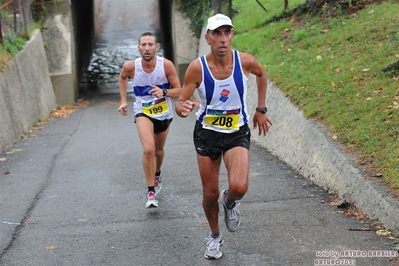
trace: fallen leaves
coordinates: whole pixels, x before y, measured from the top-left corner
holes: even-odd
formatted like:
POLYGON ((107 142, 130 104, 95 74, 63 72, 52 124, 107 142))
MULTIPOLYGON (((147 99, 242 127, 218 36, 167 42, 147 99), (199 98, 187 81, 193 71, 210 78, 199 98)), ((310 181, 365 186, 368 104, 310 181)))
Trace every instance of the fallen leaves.
POLYGON ((377 235, 386 236, 391 234, 392 233, 388 230, 382 229, 378 230, 376 232, 377 235))
POLYGON ((39 220, 30 222, 29 221, 25 223, 28 225, 34 225, 42 223, 40 222, 42 221, 39 220))
POLYGON ((12 154, 23 150, 21 149, 11 149, 11 150, 6 152, 6 154, 12 154))
POLYGON ((50 116, 58 118, 65 118, 69 115, 77 110, 78 110, 78 108, 77 106, 66 105, 59 107, 51 112, 50 116))
POLYGON ((78 110, 80 108, 78 107, 84 106, 90 104, 90 101, 86 100, 78 101, 76 105, 64 105, 59 107, 51 112, 50 116, 58 118, 65 118, 69 116, 72 113, 78 110))
POLYGON ((393 112, 394 114, 393 110, 395 109, 399 109, 399 105, 398 101, 399 99, 399 95, 395 95, 392 100, 392 104, 386 107, 383 111, 384 112, 388 114, 388 118, 392 118, 393 116, 393 112))
POLYGON ((359 210, 344 199, 342 199, 336 194, 329 195, 329 200, 330 206, 335 206, 341 209, 334 212, 336 213, 343 214, 350 217, 353 217, 359 220, 365 221, 369 224, 367 227, 355 228, 349 228, 348 231, 375 231, 377 235, 390 237, 392 234, 392 232, 384 228, 377 222, 367 218, 363 211, 359 210))

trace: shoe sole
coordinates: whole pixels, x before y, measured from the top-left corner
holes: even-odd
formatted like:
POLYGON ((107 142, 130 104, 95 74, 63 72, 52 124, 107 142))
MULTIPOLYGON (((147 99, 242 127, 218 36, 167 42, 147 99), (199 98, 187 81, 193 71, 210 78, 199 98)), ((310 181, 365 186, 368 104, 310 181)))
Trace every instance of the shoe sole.
POLYGON ((146 203, 146 208, 154 208, 158 207, 158 206, 157 202, 156 204, 152 203, 148 205, 146 203))
POLYGON ((220 250, 219 253, 215 256, 209 256, 206 254, 204 254, 204 257, 209 260, 215 260, 221 258, 223 254, 222 253, 220 250))

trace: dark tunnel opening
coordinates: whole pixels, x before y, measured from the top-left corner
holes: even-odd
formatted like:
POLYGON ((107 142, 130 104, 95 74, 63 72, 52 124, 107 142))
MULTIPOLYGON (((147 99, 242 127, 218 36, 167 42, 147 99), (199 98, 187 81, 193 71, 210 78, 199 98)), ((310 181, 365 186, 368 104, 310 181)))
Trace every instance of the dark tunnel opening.
POLYGON ((172 10, 173 4, 171 0, 159 0, 160 26, 161 39, 164 50, 164 57, 172 61, 174 61, 174 51, 172 35, 172 10))
POLYGON ((75 46, 74 45, 75 62, 75 66, 76 76, 78 84, 80 84, 83 75, 88 65, 89 65, 92 53, 95 46, 95 32, 94 5, 93 1, 85 1, 71 0, 72 28, 75 46))
MULTIPOLYGON (((96 26, 94 1, 85 1, 71 0, 72 23, 75 48, 74 55, 75 53, 75 67, 77 83, 80 84, 89 65, 96 45, 96 26)), ((172 22, 173 0, 158 0, 159 8, 160 27, 159 31, 160 35, 160 39, 163 49, 164 57, 174 62, 174 51, 172 33, 172 22)), ((83 92, 81 87, 79 87, 79 93, 83 92)))

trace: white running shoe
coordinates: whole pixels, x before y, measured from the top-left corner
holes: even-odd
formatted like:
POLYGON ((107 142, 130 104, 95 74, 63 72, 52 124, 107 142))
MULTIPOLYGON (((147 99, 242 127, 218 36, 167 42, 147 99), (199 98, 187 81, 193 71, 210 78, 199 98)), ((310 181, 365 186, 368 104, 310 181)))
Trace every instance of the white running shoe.
POLYGON ((222 236, 220 233, 219 236, 216 238, 212 238, 210 235, 207 239, 207 248, 205 252, 204 257, 207 259, 219 259, 221 256, 222 258, 222 253, 220 250, 221 245, 222 247, 223 241, 222 236))
POLYGON ((161 175, 162 177, 162 172, 161 170, 159 176, 155 176, 154 186, 155 190, 155 194, 158 195, 159 191, 160 192, 162 188, 161 175))
POLYGON ((238 209, 239 203, 235 202, 233 208, 231 209, 227 208, 226 203, 228 189, 226 189, 222 191, 222 200, 225 213, 225 223, 227 228, 229 232, 233 232, 237 230, 240 224, 240 213, 238 209))
POLYGON ((156 196, 154 192, 153 191, 149 191, 151 192, 148 192, 147 197, 146 208, 153 208, 158 207, 158 201, 156 200, 156 196))

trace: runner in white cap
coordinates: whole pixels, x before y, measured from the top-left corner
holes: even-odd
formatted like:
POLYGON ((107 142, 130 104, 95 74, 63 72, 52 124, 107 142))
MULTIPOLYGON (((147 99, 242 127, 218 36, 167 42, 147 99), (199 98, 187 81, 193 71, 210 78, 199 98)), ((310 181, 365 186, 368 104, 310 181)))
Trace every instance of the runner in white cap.
POLYGON ((195 104, 190 99, 196 88, 200 99, 200 106, 196 114, 197 119, 194 131, 194 144, 196 149, 198 165, 203 187, 203 207, 211 230, 204 256, 208 259, 219 259, 222 255, 220 248, 223 243, 222 235, 219 228, 218 219, 219 207, 218 200, 220 193, 225 213, 225 223, 228 231, 232 232, 236 231, 240 224, 239 200, 243 198, 248 188, 250 137, 251 133, 248 123, 250 118, 248 110, 256 110, 253 119, 254 128, 258 128, 258 134, 266 135, 272 123, 266 115, 267 109, 265 105, 266 99, 267 79, 265 67, 256 60, 252 55, 231 49, 234 35, 234 27, 230 18, 221 13, 209 18, 206 30, 205 39, 212 50, 207 54, 191 62, 186 72, 181 94, 175 106, 176 113, 182 117, 186 117, 193 111, 195 104), (258 96, 257 105, 250 107, 246 105, 248 74, 254 74, 256 78, 258 96), (228 172, 228 188, 219 193, 219 175, 222 159, 228 172))

